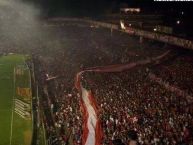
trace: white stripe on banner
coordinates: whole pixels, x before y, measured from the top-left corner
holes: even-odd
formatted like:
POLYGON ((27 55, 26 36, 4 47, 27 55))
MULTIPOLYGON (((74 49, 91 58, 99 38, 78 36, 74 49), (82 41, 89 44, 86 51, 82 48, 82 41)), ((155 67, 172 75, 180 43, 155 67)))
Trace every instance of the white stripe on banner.
POLYGON ((85 88, 81 87, 82 91, 82 98, 85 104, 88 114, 88 119, 87 124, 88 130, 89 130, 87 139, 85 145, 95 145, 95 140, 96 142, 95 135, 95 131, 97 120, 96 113, 89 99, 89 94, 87 90, 85 88))
POLYGON ((88 68, 76 74, 76 81, 75 85, 79 92, 80 92, 82 99, 81 97, 81 102, 84 107, 83 113, 84 117, 83 123, 84 127, 83 134, 83 145, 93 145, 98 144, 96 145, 101 145, 102 139, 102 130, 100 124, 100 120, 97 118, 98 112, 94 112, 97 111, 96 105, 97 105, 95 101, 94 98, 89 98, 92 97, 93 97, 90 93, 89 91, 82 87, 81 82, 81 75, 86 72, 102 72, 106 73, 111 72, 121 72, 134 68, 138 66, 141 66, 149 64, 160 63, 158 62, 170 53, 170 50, 169 50, 160 55, 159 56, 150 58, 151 59, 142 60, 135 62, 128 63, 124 64, 119 64, 104 66, 94 67, 88 68), (93 100, 94 100, 94 102, 89 102, 93 100))

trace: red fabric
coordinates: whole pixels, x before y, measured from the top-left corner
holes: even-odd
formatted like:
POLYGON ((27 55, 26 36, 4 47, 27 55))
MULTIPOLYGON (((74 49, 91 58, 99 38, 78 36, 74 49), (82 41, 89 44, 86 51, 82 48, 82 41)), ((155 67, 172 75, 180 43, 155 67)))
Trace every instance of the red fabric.
MULTIPOLYGON (((120 72, 136 67, 136 66, 148 64, 158 60, 162 58, 167 55, 170 51, 167 51, 161 55, 153 58, 141 61, 131 63, 123 64, 119 64, 106 66, 94 67, 86 69, 85 70, 78 73, 77 73, 75 82, 75 86, 79 92, 81 97, 81 101, 80 102, 81 108, 83 115, 83 130, 82 141, 82 145, 84 145, 86 142, 88 135, 87 120, 88 122, 88 113, 86 109, 86 107, 82 99, 81 84, 81 75, 85 72, 120 72)), ((101 145, 102 138, 103 134, 100 121, 98 118, 99 113, 97 103, 92 93, 90 91, 89 94, 89 100, 96 113, 97 117, 97 121, 95 130, 96 140, 95 145, 101 145)))
POLYGON ((98 118, 99 115, 98 106, 93 94, 91 92, 90 90, 89 94, 88 98, 89 96, 89 102, 90 100, 91 104, 93 107, 97 116, 97 121, 95 131, 95 138, 96 140, 95 145, 101 145, 102 135, 103 137, 102 133, 103 134, 100 120, 98 118))
POLYGON ((95 130, 96 134, 95 135, 96 140, 95 145, 101 145, 102 143, 103 133, 100 120, 98 118, 95 130))
POLYGON ((82 111, 83 115, 83 128, 82 141, 82 145, 84 145, 86 142, 88 135, 89 131, 87 125, 88 117, 88 113, 84 104, 82 100, 81 103, 82 107, 83 105, 82 109, 83 107, 82 111))

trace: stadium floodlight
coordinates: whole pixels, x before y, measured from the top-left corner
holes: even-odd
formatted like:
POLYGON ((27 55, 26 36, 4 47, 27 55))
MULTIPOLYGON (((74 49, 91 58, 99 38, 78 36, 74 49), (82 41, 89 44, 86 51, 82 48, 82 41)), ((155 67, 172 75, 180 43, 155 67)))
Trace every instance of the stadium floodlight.
POLYGON ((126 30, 125 24, 124 24, 122 20, 120 20, 121 29, 126 30))
POLYGON ((180 24, 180 20, 178 20, 177 19, 176 24, 180 24))

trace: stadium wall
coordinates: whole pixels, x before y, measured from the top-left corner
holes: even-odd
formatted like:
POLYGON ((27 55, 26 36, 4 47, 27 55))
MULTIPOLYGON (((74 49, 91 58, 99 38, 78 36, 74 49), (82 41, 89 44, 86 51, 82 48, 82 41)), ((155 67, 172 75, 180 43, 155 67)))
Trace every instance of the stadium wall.
POLYGON ((116 30, 121 31, 125 33, 129 33, 127 34, 132 35, 140 36, 145 38, 154 40, 166 43, 180 47, 187 49, 189 49, 193 50, 193 41, 177 37, 171 36, 172 35, 161 34, 159 33, 142 30, 130 27, 127 27, 126 30, 122 30, 119 25, 103 22, 91 20, 89 19, 71 18, 52 18, 54 19, 49 19, 48 22, 60 21, 60 22, 64 21, 77 22, 77 23, 81 22, 85 22, 90 24, 93 25, 99 26, 113 30, 116 30))
POLYGON ((33 121, 33 132, 31 145, 47 145, 46 136, 44 125, 43 121, 41 117, 43 117, 43 113, 40 108, 39 104, 38 87, 38 83, 36 81, 34 69, 34 64, 31 58, 29 61, 28 67, 29 66, 30 66, 29 69, 30 67, 31 84, 32 92, 33 96, 32 103, 33 121))
POLYGON ((33 90, 32 85, 32 79, 31 70, 29 65, 26 61, 25 59, 25 65, 27 66, 29 75, 29 79, 31 92, 31 105, 30 103, 31 107, 32 114, 31 112, 32 122, 32 136, 31 145, 33 145, 34 137, 35 137, 34 134, 34 111, 35 113, 33 106, 33 92, 32 88, 33 90))
POLYGON ((31 145, 37 145, 38 135, 37 136, 38 130, 37 124, 38 120, 37 122, 38 117, 37 119, 36 104, 36 99, 34 99, 34 97, 36 93, 35 86, 35 82, 34 84, 35 80, 33 71, 32 63, 30 59, 29 59, 25 61, 25 63, 28 68, 29 72, 30 86, 32 94, 31 104, 31 108, 32 114, 31 112, 32 120, 32 134, 31 145))

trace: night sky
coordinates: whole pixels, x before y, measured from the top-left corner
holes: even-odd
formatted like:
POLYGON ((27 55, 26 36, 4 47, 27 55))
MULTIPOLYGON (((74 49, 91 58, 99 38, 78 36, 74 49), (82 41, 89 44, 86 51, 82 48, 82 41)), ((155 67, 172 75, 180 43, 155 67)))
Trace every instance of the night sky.
POLYGON ((39 4, 42 9, 44 15, 49 17, 62 16, 72 16, 91 17, 95 17, 100 16, 104 14, 118 13, 119 12, 119 8, 123 6, 128 7, 139 7, 141 8, 143 13, 150 14, 155 14, 155 13, 165 15, 164 20, 166 20, 168 24, 166 25, 172 25, 179 19, 182 23, 178 26, 176 26, 180 28, 178 29, 184 28, 192 31, 193 21, 193 2, 155 2, 152 0, 31 0, 33 3, 34 1, 38 4, 39 4), (182 16, 181 13, 183 10, 184 14, 182 16))
POLYGON ((127 5, 132 7, 133 6, 138 7, 138 6, 142 7, 146 9, 154 9, 165 10, 169 8, 182 9, 191 9, 193 2, 153 2, 153 0, 41 0, 41 1, 44 5, 44 7, 56 12, 57 11, 63 10, 80 11, 85 11, 93 13, 97 13, 102 12, 106 9, 116 8, 120 6, 120 4, 126 3, 127 5))
POLYGON ((193 12, 192 10, 192 6, 193 2, 153 2, 153 0, 30 0, 41 4, 41 5, 48 14, 49 15, 93 15, 102 14, 108 12, 116 12, 118 11, 120 6, 123 5, 127 4, 129 8, 130 7, 141 7, 146 11, 155 11, 167 10, 172 9, 172 7, 177 10, 178 9, 186 9, 189 13, 189 11, 193 12))

